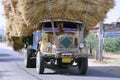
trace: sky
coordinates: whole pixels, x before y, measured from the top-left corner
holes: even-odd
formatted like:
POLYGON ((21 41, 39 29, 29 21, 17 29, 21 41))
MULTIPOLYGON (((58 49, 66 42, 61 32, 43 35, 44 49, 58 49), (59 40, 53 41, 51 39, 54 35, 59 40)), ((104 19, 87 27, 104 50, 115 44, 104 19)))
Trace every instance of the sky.
POLYGON ((120 0, 115 0, 115 4, 114 8, 113 8, 107 13, 107 17, 104 21, 106 22, 104 23, 109 23, 116 22, 120 16, 120 0))
POLYGON ((3 15, 4 12, 2 3, 1 2, 3 0, 0 0, 0 24, 0 28, 5 26, 6 25, 6 21, 4 16, 3 15))
MULTIPOLYGON (((117 20, 120 16, 120 0, 115 0, 115 4, 114 8, 109 11, 107 15, 107 17, 104 21, 104 23, 110 23, 118 21, 117 20)), ((4 16, 1 14, 5 13, 3 11, 3 7, 1 1, 3 0, 0 0, 0 28, 5 27, 6 23, 4 16)))

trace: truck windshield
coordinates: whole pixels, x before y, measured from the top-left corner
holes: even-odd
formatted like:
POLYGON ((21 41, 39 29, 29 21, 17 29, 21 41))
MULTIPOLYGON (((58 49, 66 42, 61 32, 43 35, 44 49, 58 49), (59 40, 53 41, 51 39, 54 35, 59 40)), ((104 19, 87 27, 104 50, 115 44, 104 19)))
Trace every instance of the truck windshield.
MULTIPOLYGON (((64 31, 77 31, 77 25, 73 23, 65 22, 64 24, 63 22, 63 27, 62 27, 64 31)), ((48 23, 46 23, 44 27, 44 30, 47 31, 52 31, 52 27, 50 22, 48 23)), ((56 22, 54 25, 54 30, 57 31, 61 28, 57 25, 57 24, 56 22)))
MULTIPOLYGON (((63 28, 64 31, 77 31, 77 28, 63 28)), ((45 27, 44 30, 47 31, 52 31, 52 28, 45 27)), ((55 31, 58 31, 60 29, 58 28, 54 28, 55 31)))

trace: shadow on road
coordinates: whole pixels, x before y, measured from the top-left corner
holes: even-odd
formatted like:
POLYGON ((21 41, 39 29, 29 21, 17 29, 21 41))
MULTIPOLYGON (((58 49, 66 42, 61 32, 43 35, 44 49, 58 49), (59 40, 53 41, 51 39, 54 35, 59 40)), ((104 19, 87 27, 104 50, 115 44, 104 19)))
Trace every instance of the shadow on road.
POLYGON ((42 75, 56 75, 57 74, 71 76, 78 76, 93 77, 97 77, 112 78, 120 78, 120 67, 116 66, 99 66, 101 67, 97 66, 92 66, 88 67, 88 70, 86 75, 80 75, 77 67, 71 67, 67 69, 65 67, 64 69, 62 68, 49 67, 48 69, 51 69, 55 71, 51 73, 52 72, 46 72, 42 75))
POLYGON ((7 57, 11 55, 3 53, 1 54, 0 52, 0 57, 7 57))
POLYGON ((0 49, 0 62, 5 62, 18 61, 23 61, 23 57, 20 56, 19 53, 12 50, 4 49, 0 49))
POLYGON ((24 60, 21 58, 2 58, 4 59, 0 59, 0 62, 6 62, 17 61, 17 62, 20 61, 20 62, 24 60))
POLYGON ((87 75, 88 76, 102 77, 106 77, 115 78, 120 78, 120 66, 92 66, 90 67, 89 67, 87 75))

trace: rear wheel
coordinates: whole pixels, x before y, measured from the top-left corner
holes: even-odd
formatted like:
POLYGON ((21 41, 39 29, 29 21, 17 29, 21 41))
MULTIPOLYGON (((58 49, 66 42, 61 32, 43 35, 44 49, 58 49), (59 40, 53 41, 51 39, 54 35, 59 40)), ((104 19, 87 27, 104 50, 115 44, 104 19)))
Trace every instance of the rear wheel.
POLYGON ((87 71, 88 65, 88 58, 79 58, 78 61, 78 68, 81 75, 85 75, 87 71))
POLYGON ((44 69, 45 63, 44 59, 41 57, 40 52, 38 52, 36 58, 36 70, 39 74, 43 74, 44 73, 44 69))
POLYGON ((63 64, 62 66, 62 60, 63 59, 59 58, 57 60, 57 66, 60 68, 62 68, 63 64))
POLYGON ((25 61, 25 67, 28 68, 35 67, 36 66, 35 61, 36 63, 35 59, 31 59, 32 56, 33 58, 32 53, 33 55, 33 49, 28 48, 26 53, 25 54, 25 58, 24 63, 25 61))

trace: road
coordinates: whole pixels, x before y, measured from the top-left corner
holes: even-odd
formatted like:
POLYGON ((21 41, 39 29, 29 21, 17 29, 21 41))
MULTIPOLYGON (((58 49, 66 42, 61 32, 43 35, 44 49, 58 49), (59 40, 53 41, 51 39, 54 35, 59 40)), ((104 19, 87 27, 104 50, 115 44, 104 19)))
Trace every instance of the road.
POLYGON ((16 52, 14 51, 9 47, 8 47, 4 44, 0 43, 0 80, 120 80, 120 66, 114 66, 102 65, 94 63, 91 62, 89 58, 89 65, 87 74, 83 76, 84 75, 79 75, 79 72, 77 71, 77 67, 71 67, 67 69, 62 69, 51 67, 46 68, 45 70, 45 74, 40 75, 39 73, 38 75, 35 68, 25 68, 24 64, 24 60, 23 53, 16 52))

